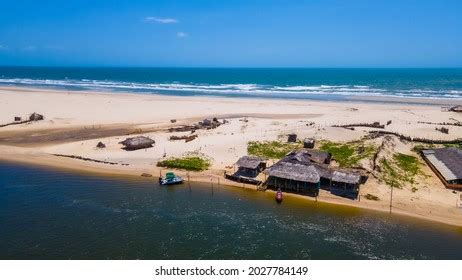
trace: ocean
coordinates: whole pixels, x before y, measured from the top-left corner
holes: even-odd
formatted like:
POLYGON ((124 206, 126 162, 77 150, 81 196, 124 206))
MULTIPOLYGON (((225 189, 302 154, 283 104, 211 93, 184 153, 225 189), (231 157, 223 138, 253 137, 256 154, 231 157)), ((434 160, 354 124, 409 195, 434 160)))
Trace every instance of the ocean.
POLYGON ((100 176, 5 163, 0 163, 0 259, 462 259, 462 228, 455 227, 402 216, 310 201, 287 196, 281 204, 275 203, 273 194, 215 185, 213 191, 209 184, 191 184, 191 192, 186 184, 167 187, 159 186, 156 178, 109 176, 100 176))
POLYGON ((462 68, 446 69, 349 69, 305 68, 95 68, 41 67, 0 67, 0 86, 16 86, 39 87, 70 90, 92 90, 118 92, 153 93, 159 94, 185 96, 199 95, 206 96, 275 98, 337 100, 341 100, 352 96, 357 97, 386 97, 462 99, 462 68))

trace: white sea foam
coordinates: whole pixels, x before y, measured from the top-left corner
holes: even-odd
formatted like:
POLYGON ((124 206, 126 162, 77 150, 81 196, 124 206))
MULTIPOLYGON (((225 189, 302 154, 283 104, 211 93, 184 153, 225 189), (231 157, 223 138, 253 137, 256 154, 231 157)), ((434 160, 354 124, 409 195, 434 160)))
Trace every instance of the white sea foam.
POLYGON ((251 84, 200 84, 175 82, 171 83, 141 83, 83 79, 79 80, 65 79, 61 80, 17 78, 0 78, 0 85, 18 85, 73 88, 78 89, 93 89, 111 91, 129 91, 153 93, 182 93, 220 95, 242 95, 268 97, 303 98, 315 95, 320 96, 393 96, 413 98, 419 97, 432 98, 447 98, 462 99, 462 90, 453 89, 449 90, 440 90, 424 88, 404 89, 390 89, 376 88, 366 85, 291 85, 283 86, 251 84))

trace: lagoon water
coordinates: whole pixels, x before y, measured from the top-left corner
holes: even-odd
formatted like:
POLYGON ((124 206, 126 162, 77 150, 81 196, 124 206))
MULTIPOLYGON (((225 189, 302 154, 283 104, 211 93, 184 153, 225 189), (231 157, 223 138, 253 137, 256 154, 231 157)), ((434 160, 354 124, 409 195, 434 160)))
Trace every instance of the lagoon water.
POLYGON ((20 86, 53 88, 71 90, 89 90, 119 92, 149 93, 184 96, 198 95, 207 96, 276 98, 337 100, 352 96, 357 97, 392 96, 414 98, 435 98, 462 99, 462 68, 432 69, 371 69, 287 68, 114 68, 18 67, 0 67, 0 86, 20 86))
POLYGON ((171 187, 160 187, 153 178, 102 177, 5 163, 0 163, 0 259, 7 259, 462 259, 462 228, 453 227, 399 216, 313 202, 287 197, 282 204, 276 204, 272 194, 216 185, 212 192, 211 185, 193 184, 191 192, 186 185, 171 187))

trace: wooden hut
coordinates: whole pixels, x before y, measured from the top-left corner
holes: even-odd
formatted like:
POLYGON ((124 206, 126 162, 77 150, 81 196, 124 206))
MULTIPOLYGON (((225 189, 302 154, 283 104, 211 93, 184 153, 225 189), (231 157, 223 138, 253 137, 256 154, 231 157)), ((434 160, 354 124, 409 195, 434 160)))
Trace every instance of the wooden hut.
POLYGON ((20 117, 16 117, 18 116, 14 117, 14 121, 17 122, 23 121, 22 120, 22 118, 20 117))
POLYGON ((347 170, 343 170, 337 169, 339 170, 333 170, 331 174, 329 190, 331 193, 336 195, 353 198, 356 198, 359 192, 359 187, 362 181, 362 177, 360 173, 347 170))
POLYGON ((303 144, 304 148, 311 149, 313 149, 315 145, 315 139, 313 138, 306 138, 303 140, 303 144))
POLYGON ((255 156, 242 156, 236 163, 236 167, 237 165, 238 169, 235 175, 239 176, 250 177, 255 177, 262 171, 266 169, 266 160, 265 162, 262 158, 255 156))
POLYGON ((331 155, 330 153, 318 150, 308 149, 300 149, 302 150, 294 151, 289 153, 281 160, 286 161, 287 161, 303 163, 312 163, 325 164, 329 164, 331 160, 331 155))
POLYGON ((34 112, 34 113, 29 116, 29 121, 37 121, 44 120, 44 116, 40 114, 34 112))
POLYGON ((329 165, 331 155, 329 153, 317 150, 306 149, 302 149, 287 154, 284 158, 272 166, 268 168, 266 172, 268 175, 267 183, 268 187, 275 189, 280 188, 284 191, 317 195, 320 188, 326 189, 333 194, 351 198, 356 198, 359 191, 359 186, 367 180, 367 176, 362 176, 360 172, 356 170, 336 169, 330 168, 329 165))
POLYGON ((462 189, 462 150, 458 149, 454 147, 449 148, 431 149, 423 150, 421 152, 424 159, 430 167, 437 175, 446 187, 456 189, 462 189))
POLYGON ((317 196, 319 192, 321 177, 319 170, 313 165, 300 164, 282 161, 280 161, 267 169, 268 178, 266 184, 271 188, 276 189, 280 188, 284 191, 289 192, 303 193, 314 196, 317 196))
POLYGON ((286 140, 290 143, 295 143, 297 140, 297 134, 293 133, 286 135, 288 136, 288 140, 286 140))
POLYGON ((125 140, 119 143, 123 145, 125 150, 136 150, 140 149, 151 148, 155 142, 155 141, 147 137, 143 136, 138 136, 136 137, 128 138, 125 140))

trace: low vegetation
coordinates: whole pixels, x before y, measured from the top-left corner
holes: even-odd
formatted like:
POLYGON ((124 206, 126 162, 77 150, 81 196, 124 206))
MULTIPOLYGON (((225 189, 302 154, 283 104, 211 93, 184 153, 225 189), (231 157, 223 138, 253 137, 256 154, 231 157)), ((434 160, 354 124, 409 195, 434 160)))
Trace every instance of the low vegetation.
POLYGON ((380 162, 380 168, 381 174, 380 178, 388 185, 394 187, 401 188, 408 184, 414 185, 418 176, 425 176, 421 170, 421 164, 417 157, 400 153, 395 153, 391 159, 387 159, 383 158, 380 162))
POLYGON ((444 147, 454 147, 460 149, 462 149, 462 143, 457 143, 459 144, 445 144, 444 147))
POLYGON ((250 155, 260 156, 261 157, 271 159, 280 159, 284 157, 288 153, 296 149, 303 147, 302 143, 296 142, 298 143, 286 143, 279 141, 268 141, 262 142, 256 141, 248 142, 247 149, 247 153, 250 155))
POLYGON ((207 170, 210 166, 210 160, 206 159, 206 158, 195 155, 189 155, 184 157, 178 158, 171 158, 157 162, 157 166, 170 168, 181 169, 191 171, 202 171, 207 170))
POLYGON ((420 153, 422 150, 435 148, 434 145, 429 144, 425 145, 420 144, 416 144, 412 149, 413 152, 420 153))
POLYGON ((364 197, 368 200, 379 201, 379 197, 376 196, 368 193, 368 195, 367 193, 364 197))
POLYGON ((370 144, 366 144, 362 141, 351 142, 345 143, 339 143, 328 141, 322 141, 319 149, 328 152, 332 154, 332 158, 338 163, 340 167, 358 167, 361 160, 366 159, 372 159, 372 158, 377 150, 377 146, 370 144))

